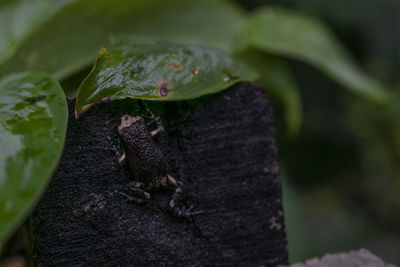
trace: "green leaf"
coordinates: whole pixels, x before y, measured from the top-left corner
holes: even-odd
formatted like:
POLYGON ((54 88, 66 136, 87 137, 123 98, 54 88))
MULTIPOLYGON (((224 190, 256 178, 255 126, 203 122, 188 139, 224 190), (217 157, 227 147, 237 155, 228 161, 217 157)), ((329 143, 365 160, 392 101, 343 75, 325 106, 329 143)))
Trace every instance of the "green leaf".
POLYGON ((30 35, 42 25, 53 15, 64 6, 75 0, 60 0, 56 1, 42 0, 5 0, 0 3, 0 63, 3 62, 13 54, 21 43, 30 35))
POLYGON ((288 10, 276 8, 263 8, 254 13, 249 22, 243 38, 242 46, 248 46, 257 48, 269 53, 291 57, 308 63, 313 65, 353 92, 361 96, 379 103, 386 103, 389 98, 389 94, 383 86, 366 75, 357 65, 348 53, 339 43, 328 28, 320 22, 307 16, 288 10))
POLYGON ((12 72, 32 70, 40 70, 48 72, 58 79, 63 79, 89 65, 93 61, 100 46, 109 47, 109 35, 124 34, 131 34, 153 36, 183 43, 208 44, 229 51, 235 43, 236 36, 244 25, 244 17, 238 8, 227 1, 219 0, 134 0, 95 0, 79 0, 66 6, 44 24, 35 34, 31 35, 9 60, 0 67, 0 73, 4 74, 12 72))
POLYGON ((287 67, 283 59, 276 56, 271 55, 255 50, 250 50, 238 55, 237 56, 249 65, 257 69, 259 76, 257 82, 261 83, 266 89, 267 93, 271 94, 271 96, 279 100, 284 105, 285 119, 287 124, 289 137, 297 135, 302 124, 303 118, 303 114, 301 101, 298 89, 290 71, 287 67))
POLYGON ((59 160, 62 151, 65 135, 67 120, 67 111, 66 100, 62 90, 58 83, 45 73, 37 72, 10 75, 0 80, 0 206, 0 244, 4 241, 27 215, 45 188, 59 160))
POLYGON ((239 81, 246 80, 252 80, 256 78, 256 73, 250 68, 229 56, 221 50, 199 45, 184 45, 169 43, 164 41, 140 40, 134 42, 120 43, 108 50, 102 48, 90 73, 82 83, 78 91, 75 110, 76 117, 95 104, 104 101, 115 99, 131 98, 153 100, 181 100, 193 98, 220 91, 239 81))

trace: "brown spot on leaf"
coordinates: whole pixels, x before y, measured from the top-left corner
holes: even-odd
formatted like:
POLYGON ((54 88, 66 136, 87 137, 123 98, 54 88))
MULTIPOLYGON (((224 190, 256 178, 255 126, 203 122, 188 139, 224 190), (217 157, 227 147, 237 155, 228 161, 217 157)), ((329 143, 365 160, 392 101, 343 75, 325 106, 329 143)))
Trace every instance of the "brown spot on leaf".
POLYGON ((183 70, 183 66, 175 63, 171 63, 169 64, 164 68, 167 70, 173 68, 179 70, 183 70))
POLYGON ((158 91, 160 96, 165 97, 169 95, 169 85, 167 81, 163 80, 159 82, 157 87, 158 89, 158 91))
POLYGON ((199 74, 199 70, 198 69, 194 69, 192 72, 193 77, 194 76, 198 76, 199 74))

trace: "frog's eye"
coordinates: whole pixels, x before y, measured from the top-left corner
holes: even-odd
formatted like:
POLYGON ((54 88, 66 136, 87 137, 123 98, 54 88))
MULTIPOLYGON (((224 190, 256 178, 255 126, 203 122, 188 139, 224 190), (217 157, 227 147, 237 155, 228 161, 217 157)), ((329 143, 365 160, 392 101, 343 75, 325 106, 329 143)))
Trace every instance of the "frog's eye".
POLYGON ((128 121, 129 120, 129 116, 127 115, 123 115, 121 119, 124 121, 128 121))

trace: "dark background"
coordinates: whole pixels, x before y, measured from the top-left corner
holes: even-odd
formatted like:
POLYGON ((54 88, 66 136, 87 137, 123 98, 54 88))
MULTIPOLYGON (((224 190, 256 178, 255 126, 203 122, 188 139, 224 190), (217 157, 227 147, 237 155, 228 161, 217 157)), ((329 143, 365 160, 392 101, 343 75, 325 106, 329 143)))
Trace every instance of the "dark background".
MULTIPOLYGON (((315 69, 300 62, 288 60, 298 85, 303 102, 304 116, 304 123, 298 136, 294 138, 286 138, 281 106, 274 104, 282 178, 284 182, 284 201, 289 248, 291 262, 335 252, 361 248, 367 248, 388 262, 400 264, 400 152, 400 104, 385 108, 375 106, 360 99, 346 91, 315 69)), ((262 6, 283 6, 318 18, 327 24, 367 73, 385 84, 387 88, 399 96, 400 92, 399 70, 400 66, 400 2, 396 0, 365 1, 361 0, 308 0, 304 1, 292 0, 275 1, 271 0, 237 0, 240 4, 250 11, 262 6)))

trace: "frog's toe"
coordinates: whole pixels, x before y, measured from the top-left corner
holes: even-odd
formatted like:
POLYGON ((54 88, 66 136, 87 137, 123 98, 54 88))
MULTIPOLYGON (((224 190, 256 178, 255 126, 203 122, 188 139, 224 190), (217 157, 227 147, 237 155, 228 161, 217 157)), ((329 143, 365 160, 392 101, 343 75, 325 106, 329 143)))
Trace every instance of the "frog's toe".
POLYGON ((193 217, 191 216, 197 215, 203 213, 203 211, 193 211, 193 205, 190 205, 192 206, 179 208, 177 207, 171 208, 172 215, 178 218, 183 218, 190 219, 193 217))
POLYGON ((114 191, 114 192, 119 194, 125 197, 127 202, 132 202, 138 205, 140 205, 144 204, 147 200, 148 199, 133 197, 135 196, 128 195, 124 193, 118 191, 114 191))
POLYGON ((128 187, 135 195, 144 199, 149 200, 151 199, 151 197, 150 193, 149 193, 143 189, 144 185, 143 183, 137 182, 130 182, 128 185, 128 187))

